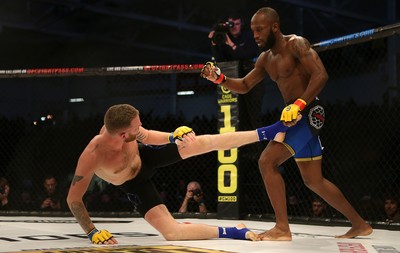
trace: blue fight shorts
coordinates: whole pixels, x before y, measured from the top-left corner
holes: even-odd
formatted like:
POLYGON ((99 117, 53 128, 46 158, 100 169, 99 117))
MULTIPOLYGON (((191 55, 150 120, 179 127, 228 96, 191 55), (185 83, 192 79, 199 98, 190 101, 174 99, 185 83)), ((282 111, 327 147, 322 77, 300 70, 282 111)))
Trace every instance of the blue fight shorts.
POLYGON ((319 133, 324 124, 325 119, 325 115, 324 108, 319 104, 319 100, 317 99, 309 104, 304 111, 301 112, 303 118, 294 126, 289 128, 286 133, 285 139, 283 144, 286 146, 293 155, 296 161, 309 161, 322 159, 322 152, 323 148, 320 141, 319 137, 319 133))

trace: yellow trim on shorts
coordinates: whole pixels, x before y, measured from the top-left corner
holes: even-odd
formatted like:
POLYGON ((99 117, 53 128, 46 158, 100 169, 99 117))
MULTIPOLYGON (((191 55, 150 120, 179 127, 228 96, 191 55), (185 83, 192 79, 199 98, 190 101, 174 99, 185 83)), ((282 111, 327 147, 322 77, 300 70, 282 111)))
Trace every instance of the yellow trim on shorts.
POLYGON ((322 155, 314 157, 302 158, 295 158, 295 161, 298 162, 312 161, 316 160, 320 160, 322 159, 322 155))
MULTIPOLYGON (((294 158, 296 162, 302 162, 309 161, 320 160, 322 159, 322 155, 314 157, 298 158, 294 158)), ((289 152, 293 155, 295 155, 295 152, 291 146, 284 142, 281 143, 289 150, 289 152)))
POLYGON ((289 151, 293 156, 295 153, 295 152, 292 148, 291 146, 284 142, 281 143, 289 150, 289 151))

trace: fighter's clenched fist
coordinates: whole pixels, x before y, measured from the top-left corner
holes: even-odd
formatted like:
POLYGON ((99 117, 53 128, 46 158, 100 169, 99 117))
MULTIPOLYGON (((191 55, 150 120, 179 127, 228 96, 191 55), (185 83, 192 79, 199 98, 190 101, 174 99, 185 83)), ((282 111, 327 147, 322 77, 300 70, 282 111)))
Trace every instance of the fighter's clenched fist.
POLYGON ((222 73, 221 72, 220 68, 219 68, 212 62, 208 62, 206 63, 205 63, 201 71, 201 73, 200 75, 210 81, 211 81, 216 84, 220 84, 224 82, 226 80, 226 76, 222 73))

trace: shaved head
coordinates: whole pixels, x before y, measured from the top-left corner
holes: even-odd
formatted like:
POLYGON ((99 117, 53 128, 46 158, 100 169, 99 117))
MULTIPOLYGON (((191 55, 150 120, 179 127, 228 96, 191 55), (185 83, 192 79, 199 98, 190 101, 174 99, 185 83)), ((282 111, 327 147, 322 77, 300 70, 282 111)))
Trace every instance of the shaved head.
POLYGON ((260 9, 253 15, 263 15, 268 22, 272 24, 272 23, 276 23, 280 24, 280 18, 277 12, 273 9, 269 7, 264 7, 260 9))

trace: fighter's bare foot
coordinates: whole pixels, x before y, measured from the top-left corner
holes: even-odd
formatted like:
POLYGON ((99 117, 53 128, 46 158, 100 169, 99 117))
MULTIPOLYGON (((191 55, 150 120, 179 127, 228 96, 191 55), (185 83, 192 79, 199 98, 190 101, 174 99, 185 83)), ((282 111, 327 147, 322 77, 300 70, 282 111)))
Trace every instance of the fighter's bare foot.
POLYGON ((259 235, 260 239, 266 241, 290 241, 292 240, 292 236, 290 230, 283 230, 279 228, 275 227, 260 234, 259 235))
POLYGON ((346 233, 342 235, 338 235, 334 237, 336 238, 354 238, 358 236, 366 236, 370 235, 373 231, 372 227, 368 224, 366 223, 361 224, 363 225, 358 226, 354 226, 346 233))
MULTIPOLYGON (((260 240, 259 236, 255 233, 249 230, 250 231, 247 231, 245 235, 246 239, 253 241, 260 241, 260 240)), ((240 229, 247 228, 243 223, 238 223, 240 224, 236 225, 236 228, 240 229)))

